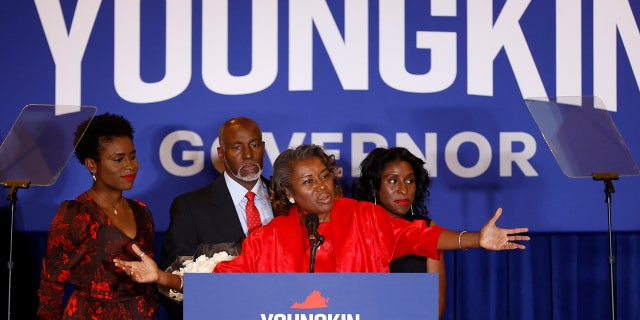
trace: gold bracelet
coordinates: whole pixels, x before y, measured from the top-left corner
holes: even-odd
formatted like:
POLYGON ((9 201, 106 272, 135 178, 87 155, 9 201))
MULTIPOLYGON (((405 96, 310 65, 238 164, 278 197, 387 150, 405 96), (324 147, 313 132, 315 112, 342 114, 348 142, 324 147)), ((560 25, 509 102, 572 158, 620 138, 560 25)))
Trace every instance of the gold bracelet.
POLYGON ((468 231, 461 231, 458 236, 458 241, 459 249, 463 251, 469 250, 467 249, 463 249, 461 243, 461 236, 468 231))

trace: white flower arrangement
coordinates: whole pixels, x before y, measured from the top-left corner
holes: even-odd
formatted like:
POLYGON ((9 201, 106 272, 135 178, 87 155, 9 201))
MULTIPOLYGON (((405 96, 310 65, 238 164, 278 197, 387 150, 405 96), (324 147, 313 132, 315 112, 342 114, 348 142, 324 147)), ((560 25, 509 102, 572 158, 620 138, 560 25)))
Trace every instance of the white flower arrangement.
MULTIPOLYGON (((182 276, 186 273, 211 273, 217 264, 222 261, 228 261, 233 259, 237 256, 230 255, 225 251, 221 251, 223 252, 218 252, 209 257, 203 254, 199 256, 194 260, 190 259, 186 260, 182 263, 183 267, 181 267, 177 270, 172 271, 172 273, 182 276)), ((183 293, 173 290, 169 290, 169 297, 177 301, 183 301, 183 293)))

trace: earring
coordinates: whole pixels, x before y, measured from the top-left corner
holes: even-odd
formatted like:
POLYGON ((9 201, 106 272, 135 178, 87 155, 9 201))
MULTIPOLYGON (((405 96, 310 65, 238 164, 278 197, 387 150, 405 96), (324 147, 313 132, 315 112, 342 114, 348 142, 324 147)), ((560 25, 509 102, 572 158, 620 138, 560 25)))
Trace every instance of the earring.
POLYGON ((372 190, 373 200, 374 204, 377 204, 377 199, 376 194, 374 190, 372 190))
POLYGON ((295 201, 293 197, 289 197, 288 200, 290 203, 295 204, 295 201))
POLYGON ((96 177, 94 172, 91 172, 92 178, 95 183, 96 181, 96 177))
POLYGON ((414 216, 414 214, 413 205, 410 206, 411 215, 414 216))

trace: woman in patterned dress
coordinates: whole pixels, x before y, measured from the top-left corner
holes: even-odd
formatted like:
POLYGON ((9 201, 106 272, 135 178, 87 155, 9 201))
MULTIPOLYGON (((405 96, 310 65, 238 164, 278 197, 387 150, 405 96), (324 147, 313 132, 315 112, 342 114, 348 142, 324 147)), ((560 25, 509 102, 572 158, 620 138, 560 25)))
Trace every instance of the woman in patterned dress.
POLYGON ((135 243, 151 256, 154 252, 154 225, 150 209, 141 202, 125 198, 121 192, 132 189, 138 170, 138 163, 133 142, 133 129, 129 121, 122 116, 106 113, 79 124, 75 134, 75 157, 86 167, 94 181, 90 189, 71 200, 62 201, 49 230, 46 253, 42 263, 41 281, 38 292, 39 300, 38 317, 42 319, 157 319, 158 304, 153 285, 141 284, 131 280, 132 274, 115 267, 112 261, 116 258, 131 260, 136 257, 130 246, 135 243), (69 298, 65 299, 65 287, 72 289, 69 298))

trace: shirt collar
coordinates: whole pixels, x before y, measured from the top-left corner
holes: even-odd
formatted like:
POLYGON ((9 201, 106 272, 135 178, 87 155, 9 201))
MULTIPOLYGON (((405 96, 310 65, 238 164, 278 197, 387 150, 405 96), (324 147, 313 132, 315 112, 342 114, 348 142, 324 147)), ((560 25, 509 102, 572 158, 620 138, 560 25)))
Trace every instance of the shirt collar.
MULTIPOLYGON (((226 184, 230 192, 233 202, 237 204, 245 200, 245 195, 247 192, 246 188, 245 188, 229 176, 225 170, 223 174, 225 179, 226 184)), ((266 199, 267 195, 266 190, 263 185, 261 178, 259 178, 258 183, 255 184, 251 190, 256 194, 256 200, 261 200, 266 199)))

